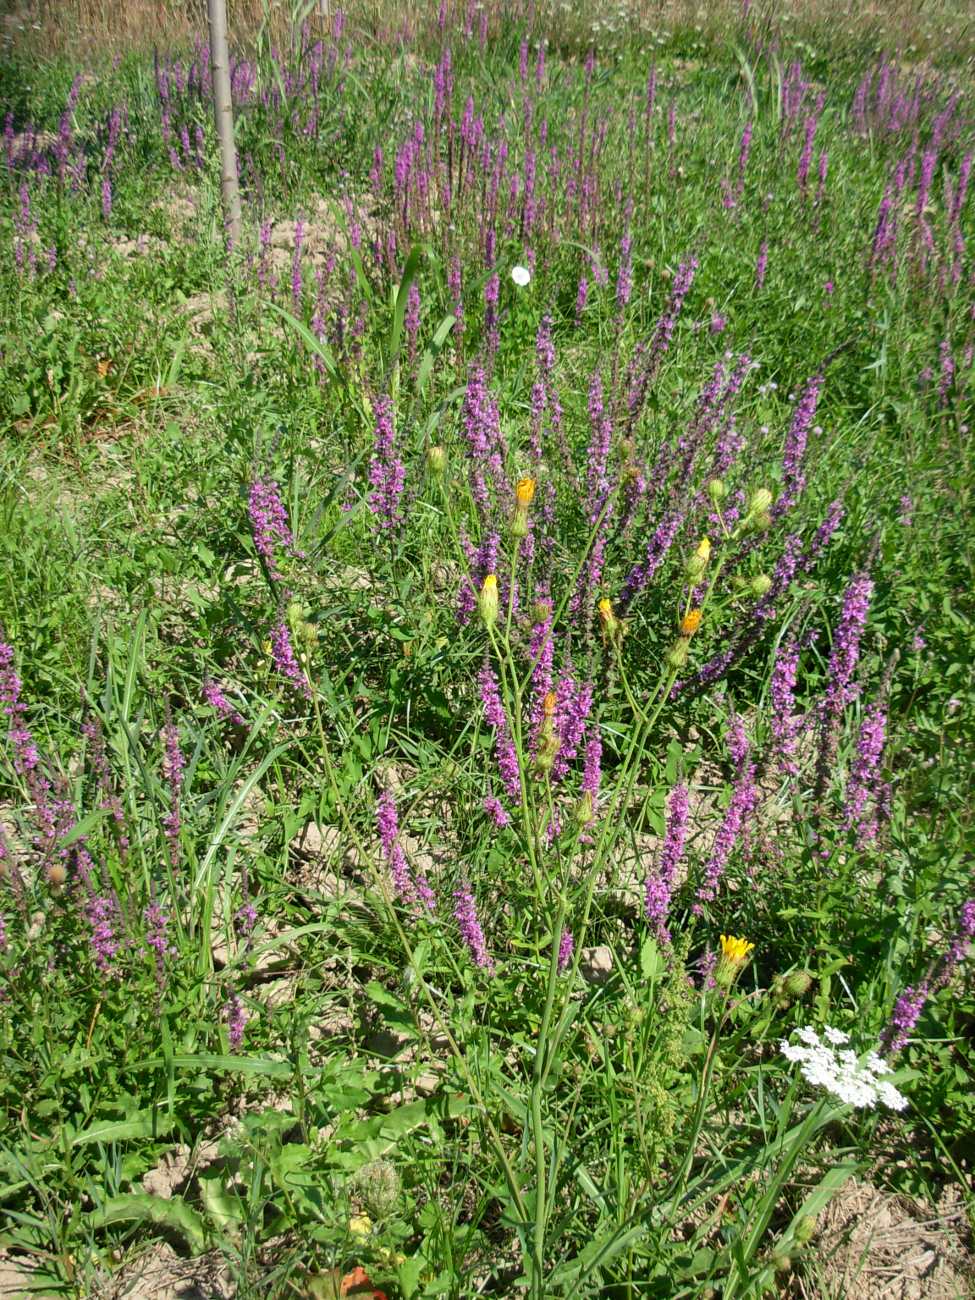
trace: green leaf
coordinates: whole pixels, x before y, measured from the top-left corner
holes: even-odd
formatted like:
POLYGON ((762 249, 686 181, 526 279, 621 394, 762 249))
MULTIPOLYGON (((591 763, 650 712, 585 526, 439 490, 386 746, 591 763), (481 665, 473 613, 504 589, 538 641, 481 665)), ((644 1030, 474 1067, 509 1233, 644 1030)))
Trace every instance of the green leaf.
POLYGON ((153 1110, 144 1110, 124 1121, 96 1123, 76 1134, 72 1137, 70 1145, 75 1147, 97 1142, 108 1143, 163 1136, 169 1133, 175 1125, 175 1117, 171 1115, 162 1115, 153 1110))
POLYGON ((203 1218, 180 1197, 175 1196, 167 1200, 144 1193, 131 1193, 111 1198, 86 1216, 87 1222, 95 1229, 126 1221, 144 1222, 168 1229, 181 1237, 194 1255, 202 1254, 207 1246, 203 1218))
POLYGON ((658 945, 652 936, 648 936, 642 944, 640 958, 642 976, 646 980, 653 980, 658 978, 665 972, 665 963, 660 953, 658 945))

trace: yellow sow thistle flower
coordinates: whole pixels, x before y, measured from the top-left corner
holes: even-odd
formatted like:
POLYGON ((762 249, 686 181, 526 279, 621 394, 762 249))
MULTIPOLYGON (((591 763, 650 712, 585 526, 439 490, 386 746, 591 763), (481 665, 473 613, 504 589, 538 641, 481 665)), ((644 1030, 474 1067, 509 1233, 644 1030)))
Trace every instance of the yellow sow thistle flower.
POLYGON ((528 535, 528 510, 535 493, 536 483, 532 477, 520 479, 515 488, 515 508, 511 523, 511 533, 517 539, 522 539, 528 535))
POLYGON ((530 477, 525 477, 518 481, 516 488, 516 501, 518 505, 529 506, 533 499, 536 489, 536 480, 530 477))
POLYGON ((680 623, 680 632, 682 636, 688 637, 694 634, 698 629, 701 623, 702 617, 702 610, 699 608, 692 608, 685 614, 680 623))
POLYGON ((360 1239, 364 1239, 370 1236, 372 1229, 372 1222, 368 1215, 364 1214, 360 1214, 350 1218, 348 1227, 351 1235, 360 1239))
POLYGON ((726 936, 722 934, 720 938, 721 956, 714 975, 715 981, 719 986, 729 988, 734 983, 755 945, 743 937, 726 936))
POLYGON ((738 938, 721 934, 720 941, 723 958, 739 965, 743 964, 754 949, 755 945, 744 937, 738 938))
POLYGON ((484 579, 479 596, 478 604, 480 616, 486 627, 491 628, 497 623, 499 601, 497 576, 489 573, 484 579))

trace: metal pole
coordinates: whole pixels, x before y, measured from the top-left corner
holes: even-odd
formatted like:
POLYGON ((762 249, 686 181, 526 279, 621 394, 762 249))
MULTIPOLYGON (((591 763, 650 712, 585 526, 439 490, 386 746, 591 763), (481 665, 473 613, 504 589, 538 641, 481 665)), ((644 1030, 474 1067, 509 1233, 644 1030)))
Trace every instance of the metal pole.
POLYGON ((220 151, 221 188, 225 227, 229 243, 234 247, 239 243, 241 234, 241 214, 230 77, 225 0, 207 0, 210 40, 214 116, 220 151))

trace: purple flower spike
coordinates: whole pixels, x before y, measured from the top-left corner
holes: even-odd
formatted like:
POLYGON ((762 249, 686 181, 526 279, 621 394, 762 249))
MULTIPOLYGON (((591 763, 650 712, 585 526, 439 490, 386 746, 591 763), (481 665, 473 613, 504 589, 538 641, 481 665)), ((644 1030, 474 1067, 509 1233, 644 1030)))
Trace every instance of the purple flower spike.
POLYGON ((454 891, 455 903, 454 915, 462 937, 476 965, 490 974, 494 973, 495 965, 488 951, 485 936, 477 914, 475 901, 470 885, 464 882, 454 891))
POLYGON ((255 548, 264 560, 270 577, 274 580, 280 579, 274 548, 278 545, 288 554, 299 559, 301 553, 296 550, 293 537, 277 483, 270 479, 256 478, 251 486, 249 496, 249 511, 255 548))
POLYGON ((232 1053, 236 1053, 240 1048, 248 1016, 241 999, 235 994, 230 996, 224 1008, 224 1016, 227 1024, 229 1044, 232 1053))
POLYGON ((645 886, 645 914, 656 930, 657 938, 663 943, 669 943, 671 936, 666 924, 676 873, 684 853, 689 815, 689 793, 687 785, 681 782, 672 790, 669 800, 664 842, 657 871, 647 878, 645 886))
POLYGON ((400 506, 405 484, 405 467, 397 453, 393 421, 392 402, 384 396, 377 399, 375 405, 376 418, 373 455, 369 473, 370 484, 373 490, 370 496, 370 507, 381 530, 389 532, 395 530, 402 521, 400 506))
POLYGON ((572 960, 574 949, 574 941, 572 933, 570 929, 566 928, 562 931, 559 944, 558 957, 558 969, 559 973, 564 973, 568 968, 572 960))
POLYGON ((858 846, 863 847, 876 837, 877 830, 876 810, 870 817, 867 810, 871 795, 876 792, 885 741, 887 715, 881 703, 875 701, 868 708, 861 724, 856 751, 847 788, 844 822, 847 829, 856 829, 858 846))
POLYGON ((311 699, 311 688, 294 652, 288 627, 285 621, 282 617, 271 630, 270 637, 273 662, 278 674, 295 689, 308 698, 311 699))

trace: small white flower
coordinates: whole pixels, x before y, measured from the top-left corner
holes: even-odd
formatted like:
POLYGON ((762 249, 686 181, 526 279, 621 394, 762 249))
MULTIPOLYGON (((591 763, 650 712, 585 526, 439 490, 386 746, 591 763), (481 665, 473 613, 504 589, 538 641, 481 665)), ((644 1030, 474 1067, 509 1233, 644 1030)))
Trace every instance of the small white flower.
POLYGON ((797 1063, 804 1079, 813 1087, 820 1087, 844 1103, 854 1107, 871 1108, 879 1102, 891 1109, 903 1110, 908 1100, 888 1082, 879 1080, 877 1076, 891 1072, 889 1067, 876 1052, 868 1052, 862 1062, 858 1060, 857 1053, 849 1048, 840 1050, 840 1044, 849 1041, 848 1034, 830 1027, 824 1027, 823 1034, 829 1044, 822 1042, 816 1030, 805 1026, 797 1032, 804 1045, 791 1044, 785 1039, 780 1044, 780 1049, 787 1060, 797 1063))
POLYGON ((531 277, 531 273, 528 268, 520 265, 515 265, 511 270, 511 280, 519 287, 525 287, 530 283, 531 277))
POLYGON ((849 1043, 849 1035, 844 1032, 829 1026, 824 1026, 823 1035, 828 1042, 834 1045, 839 1045, 849 1043))
POLYGON ((885 1081, 881 1081, 876 1084, 877 1095, 879 1099, 885 1106, 898 1111, 905 1109, 908 1103, 907 1098, 892 1085, 885 1081))

